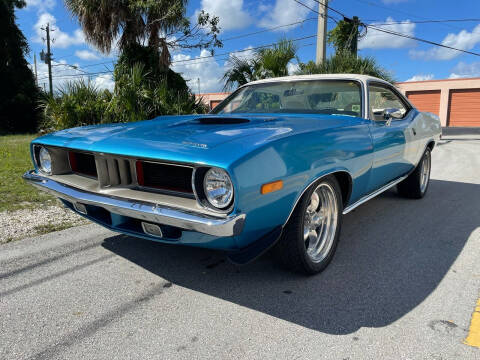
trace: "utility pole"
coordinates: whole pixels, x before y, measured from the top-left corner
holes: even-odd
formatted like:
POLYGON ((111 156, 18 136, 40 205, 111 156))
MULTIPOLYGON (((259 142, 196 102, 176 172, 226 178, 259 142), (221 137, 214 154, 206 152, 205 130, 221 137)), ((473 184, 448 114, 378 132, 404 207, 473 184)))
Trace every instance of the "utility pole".
POLYGON ((200 82, 200 78, 197 78, 198 88, 198 95, 200 96, 201 91, 200 82))
POLYGON ((319 64, 325 61, 326 57, 326 46, 327 24, 328 0, 323 0, 323 4, 320 0, 319 3, 318 20, 317 33, 317 37, 316 60, 316 64, 319 64))
POLYGON ((38 79, 37 68, 36 53, 34 53, 34 65, 35 81, 37 88, 38 86, 38 79))
POLYGON ((360 24, 359 18, 357 16, 353 16, 351 22, 352 20, 352 33, 353 35, 352 40, 350 44, 350 49, 351 53, 355 56, 357 56, 358 44, 358 37, 359 33, 358 29, 360 24))
POLYGON ((40 28, 45 31, 46 31, 47 53, 45 54, 44 55, 42 50, 42 58, 48 66, 50 94, 50 96, 53 96, 52 72, 52 68, 51 63, 52 57, 50 45, 51 40, 50 39, 50 31, 54 31, 55 30, 50 30, 50 27, 48 23, 47 24, 46 28, 40 28))

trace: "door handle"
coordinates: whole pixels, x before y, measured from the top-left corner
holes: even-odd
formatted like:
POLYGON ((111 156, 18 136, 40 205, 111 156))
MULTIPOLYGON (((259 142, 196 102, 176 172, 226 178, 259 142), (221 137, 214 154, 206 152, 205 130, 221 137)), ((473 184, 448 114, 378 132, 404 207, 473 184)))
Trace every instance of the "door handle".
POLYGON ((412 128, 413 135, 415 136, 416 135, 416 131, 415 128, 412 128))

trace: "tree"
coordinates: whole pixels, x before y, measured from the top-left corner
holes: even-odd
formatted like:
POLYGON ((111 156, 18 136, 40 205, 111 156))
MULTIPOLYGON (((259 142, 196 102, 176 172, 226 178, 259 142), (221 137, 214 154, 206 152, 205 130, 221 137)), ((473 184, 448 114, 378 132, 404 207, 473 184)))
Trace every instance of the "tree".
POLYGON ((360 23, 357 17, 353 17, 353 19, 346 18, 343 20, 338 21, 337 25, 333 29, 328 32, 327 37, 327 42, 334 47, 337 53, 342 53, 349 50, 352 54, 356 55, 357 51, 357 44, 358 38, 362 36, 359 33, 359 27, 360 23))
POLYGON ((256 51, 251 59, 243 59, 237 56, 231 56, 228 61, 229 66, 223 77, 225 84, 224 88, 229 89, 246 84, 251 81, 273 77, 288 76, 288 64, 294 59, 298 60, 296 55, 298 48, 292 40, 283 39, 270 48, 264 48, 256 51))
POLYGON ((35 84, 33 73, 29 67, 25 57, 29 50, 28 44, 25 37, 16 24, 15 8, 20 9, 26 5, 25 1, 21 0, 0 0, 0 72, 1 76, 0 97, 0 132, 34 132, 36 128, 39 113, 37 110, 37 103, 38 90, 35 84))
POLYGON ((210 48, 213 52, 213 48, 222 45, 217 36, 219 32, 217 17, 213 17, 203 11, 199 13, 197 23, 192 26, 186 14, 187 0, 65 0, 65 4, 71 13, 77 17, 88 41, 105 53, 109 53, 116 42, 121 53, 127 51, 133 47, 143 46, 148 48, 154 53, 158 54, 158 68, 165 71, 169 66, 171 61, 170 48, 210 48))
POLYGON ((231 55, 228 61, 228 67, 227 71, 223 75, 222 79, 225 83, 224 88, 226 90, 230 89, 247 84, 249 82, 254 81, 258 79, 258 64, 256 58, 248 59, 243 59, 234 55, 231 55))
POLYGON ((316 74, 347 73, 360 74, 374 76, 385 80, 391 82, 395 81, 392 74, 377 64, 375 59, 371 57, 358 57, 347 51, 343 51, 335 54, 320 64, 316 64, 312 61, 305 63, 300 63, 299 65, 300 69, 296 73, 297 75, 316 74))
POLYGON ((296 56, 298 49, 297 45, 292 40, 283 39, 270 48, 265 48, 258 50, 258 60, 259 68, 258 69, 260 78, 264 79, 265 78, 287 76, 288 74, 288 65, 296 56))

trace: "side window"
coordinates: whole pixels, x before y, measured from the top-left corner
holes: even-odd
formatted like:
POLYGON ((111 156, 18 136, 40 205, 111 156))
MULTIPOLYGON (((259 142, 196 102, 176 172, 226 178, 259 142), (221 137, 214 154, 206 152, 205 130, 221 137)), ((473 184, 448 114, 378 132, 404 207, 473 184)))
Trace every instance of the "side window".
POLYGON ((378 85, 369 85, 369 110, 371 119, 376 121, 380 121, 384 120, 383 113, 385 109, 389 109, 394 108, 399 110, 404 115, 407 113, 408 109, 402 100, 392 90, 387 87, 382 86, 378 85))

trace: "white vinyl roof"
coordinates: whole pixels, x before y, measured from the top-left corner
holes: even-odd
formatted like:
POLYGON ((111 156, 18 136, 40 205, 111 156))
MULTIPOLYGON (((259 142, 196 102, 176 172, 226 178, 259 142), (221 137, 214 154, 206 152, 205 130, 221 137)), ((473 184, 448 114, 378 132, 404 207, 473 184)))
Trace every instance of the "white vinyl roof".
POLYGON ((284 81, 290 81, 313 80, 333 80, 337 79, 341 80, 345 79, 354 80, 365 82, 369 80, 387 83, 389 83, 381 79, 372 76, 355 74, 314 74, 312 75, 298 75, 282 77, 264 79, 251 82, 245 85, 259 84, 264 83, 284 81))

